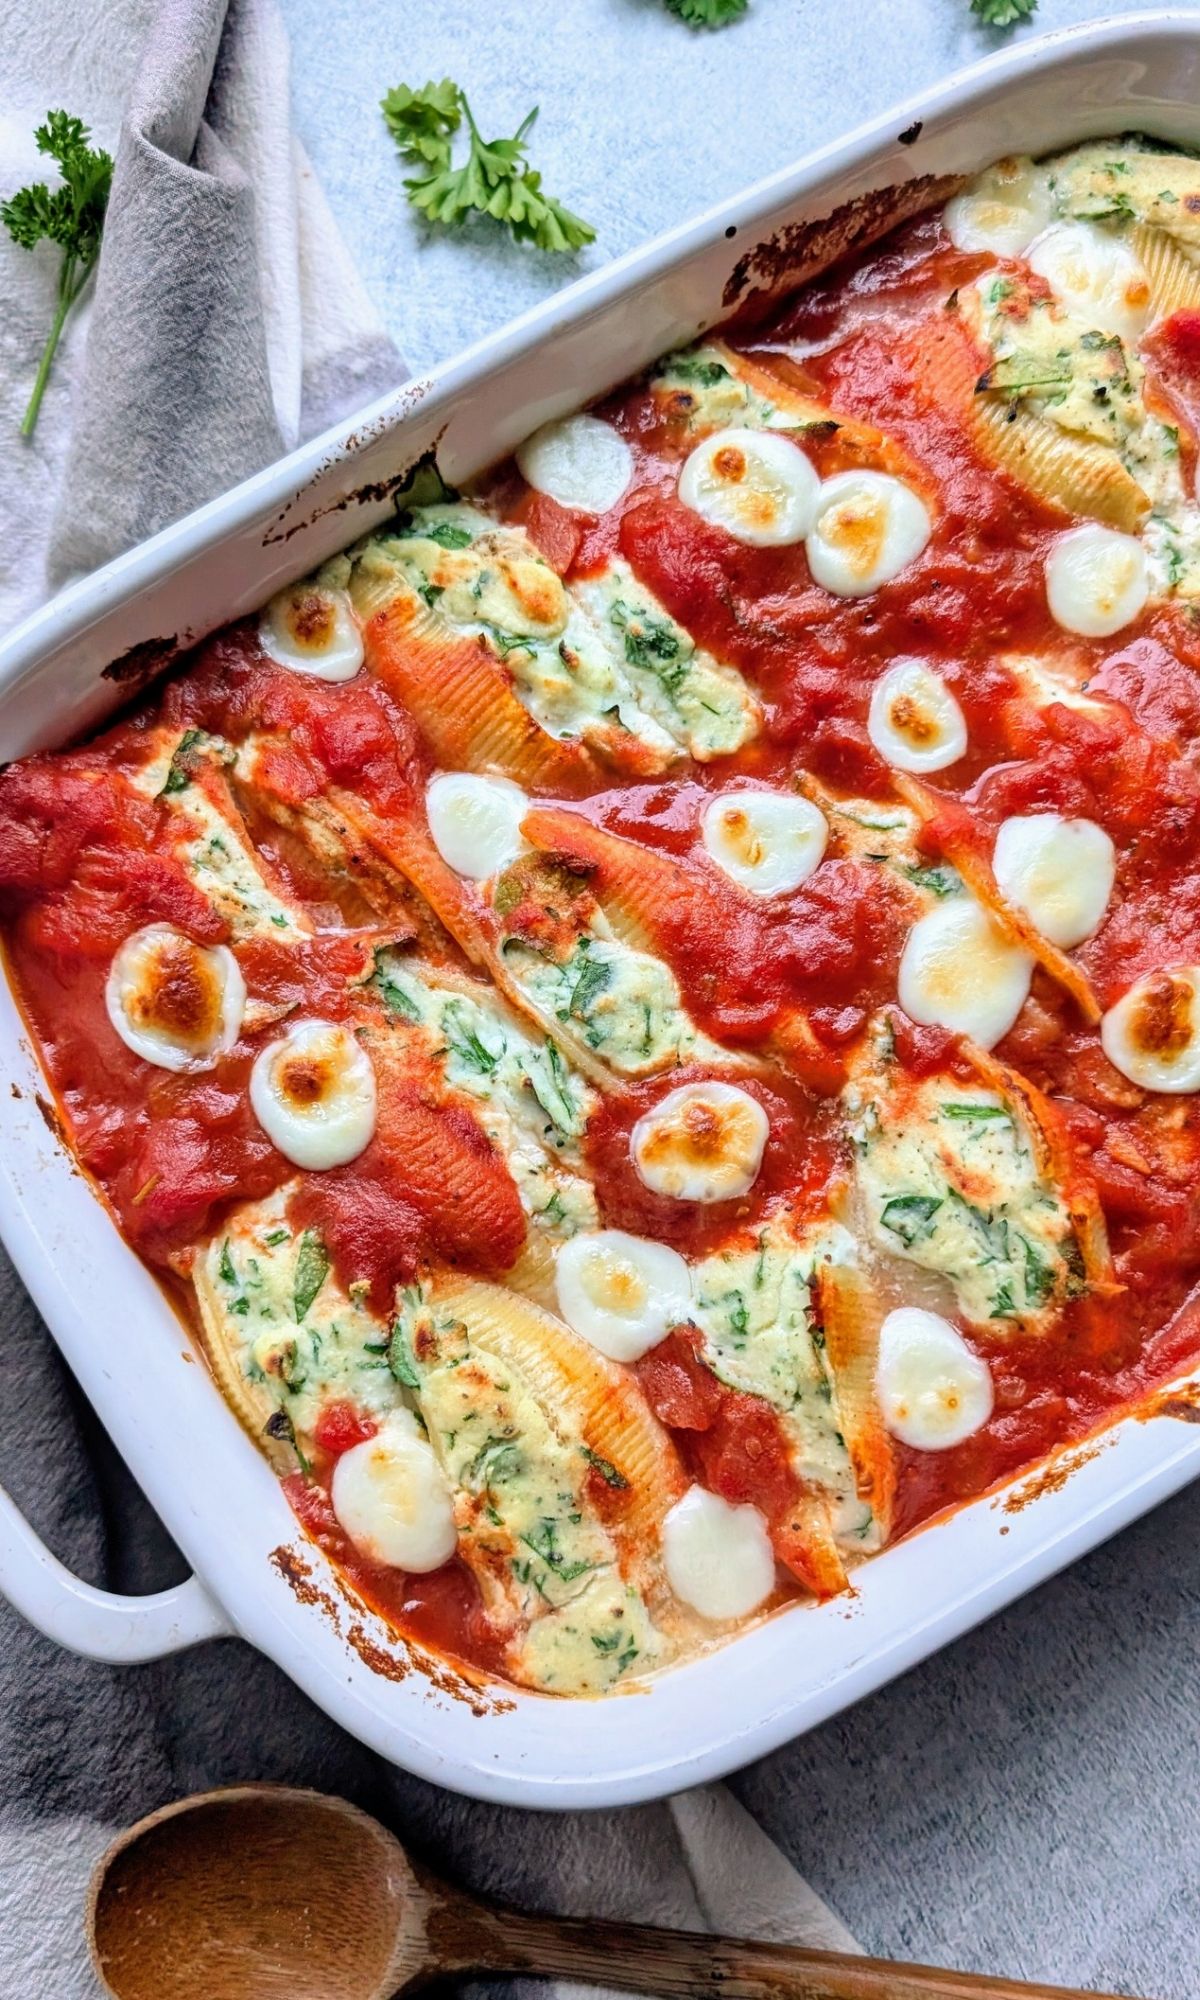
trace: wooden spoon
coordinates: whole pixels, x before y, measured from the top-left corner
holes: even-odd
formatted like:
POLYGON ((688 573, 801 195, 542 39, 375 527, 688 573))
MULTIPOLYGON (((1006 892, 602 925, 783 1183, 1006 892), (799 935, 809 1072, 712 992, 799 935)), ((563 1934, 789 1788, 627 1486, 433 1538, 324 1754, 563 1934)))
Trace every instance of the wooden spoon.
POLYGON ((91 1881, 86 1920, 93 1963, 108 1993, 120 2000, 390 2000, 444 1974, 550 1974, 661 1997, 706 1996, 721 2000, 1001 2000, 1090 2000, 1074 1990, 803 1949, 611 1922, 532 1916, 493 1907, 448 1886, 411 1861, 398 1841, 369 1816, 340 1799, 282 1786, 252 1785, 201 1794, 156 1811, 120 1837, 100 1860, 91 1881))

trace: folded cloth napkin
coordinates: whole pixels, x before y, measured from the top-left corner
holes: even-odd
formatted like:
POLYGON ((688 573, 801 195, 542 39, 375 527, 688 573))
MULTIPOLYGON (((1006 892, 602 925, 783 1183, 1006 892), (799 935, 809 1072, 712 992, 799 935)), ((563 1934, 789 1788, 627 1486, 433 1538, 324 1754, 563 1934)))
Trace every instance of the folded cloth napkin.
POLYGON ((51 105, 80 115, 116 157, 114 188, 99 267, 59 356, 33 440, 21 439, 17 428, 53 309, 59 252, 44 243, 31 254, 0 233, 0 518, 0 631, 56 588, 185 513, 401 379, 405 370, 362 285, 291 128, 287 42, 274 0, 109 0, 101 33, 80 33, 75 0, 18 0, 5 23, 6 116, 0 123, 0 194, 54 170, 34 149, 32 132, 51 105))
MULTIPOLYGON (((54 588, 187 511, 402 376, 402 366, 363 289, 290 129, 287 44, 273 0, 105 0, 102 35, 81 32, 77 0, 22 0, 6 20, 7 118, 0 125, 0 194, 46 172, 30 136, 48 107, 60 104, 92 125, 96 142, 117 149, 114 189, 95 288, 61 352, 32 445, 16 431, 53 306, 55 254, 0 242, 0 549, 0 623, 10 623, 54 588)), ((853 1950, 851 1937, 733 1797, 719 1786, 631 1812, 551 1817, 475 1805, 396 1772, 339 1732, 268 1662, 230 1640, 142 1669, 109 1670, 62 1654, 0 1605, 0 1991, 16 2000, 69 2000, 95 1991, 83 1951, 80 1905, 90 1865, 117 1828, 175 1795, 255 1777, 343 1792, 392 1823, 448 1873, 478 1889, 536 1907, 723 1929, 853 1950)), ((16 1498, 58 1554, 81 1575, 123 1590, 159 1589, 183 1573, 181 1562, 73 1386, 9 1265, 0 1258, 0 1461, 16 1498)))

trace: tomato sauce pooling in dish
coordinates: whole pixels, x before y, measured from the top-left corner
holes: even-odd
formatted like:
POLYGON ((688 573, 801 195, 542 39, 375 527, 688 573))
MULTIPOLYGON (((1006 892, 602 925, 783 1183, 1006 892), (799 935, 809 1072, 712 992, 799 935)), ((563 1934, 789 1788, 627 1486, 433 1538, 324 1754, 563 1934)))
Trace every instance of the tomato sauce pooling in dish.
POLYGON ((835 1597, 886 1544, 1108 1422, 1196 1363, 1200 1050, 1200 512, 1196 490, 1200 285, 1179 218, 1200 195, 1198 163, 1131 139, 998 164, 949 203, 786 301, 772 324, 673 353, 588 413, 546 426, 467 494, 414 492, 390 522, 223 634, 99 738, 0 775, 0 897, 8 962, 73 1148, 130 1241, 183 1302, 222 1393, 278 1472, 302 1526, 398 1633, 480 1674, 551 1694, 600 1695, 665 1669, 791 1599, 835 1597))

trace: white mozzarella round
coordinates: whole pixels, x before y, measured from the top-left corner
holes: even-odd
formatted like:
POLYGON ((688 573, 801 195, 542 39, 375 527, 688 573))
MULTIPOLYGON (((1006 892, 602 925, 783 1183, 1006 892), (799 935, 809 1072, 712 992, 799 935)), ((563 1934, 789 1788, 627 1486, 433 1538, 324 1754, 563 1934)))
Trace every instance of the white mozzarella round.
POLYGON ((1044 564, 1047 598, 1052 617, 1063 629, 1087 637, 1106 637, 1125 627, 1140 614, 1149 596, 1150 578, 1143 546, 1136 538, 1091 522, 1064 533, 1054 543, 1044 564))
POLYGON ((992 1413, 994 1398, 992 1379, 986 1363, 972 1351, 957 1329, 941 1316, 921 1308, 905 1307, 891 1311, 882 1322, 875 1386, 884 1423, 892 1434, 910 1447, 926 1451, 946 1450, 962 1442, 985 1424, 992 1413))
POLYGON ((781 546, 802 541, 812 526, 819 487, 818 474, 796 444, 777 432, 728 427, 711 434, 693 449, 681 471, 677 491, 683 504, 742 543, 753 546, 781 546))
POLYGON ((1101 1023, 1101 1043, 1110 1061, 1126 1078, 1146 1090, 1174 1094, 1200 1091, 1200 965, 1180 965, 1157 970, 1138 981, 1106 1012, 1101 1023))
POLYGON ((898 974, 898 996, 902 1009, 916 1022, 943 1027, 989 1049, 1011 1029, 1028 994, 1033 961, 1026 951, 1010 943, 988 913, 973 897, 963 894, 946 899, 917 921, 906 940, 898 974))
POLYGON ((361 632, 348 593, 308 582, 292 585, 272 598, 260 620, 259 639, 264 651, 278 663, 293 670, 329 682, 344 682, 356 676, 365 657, 361 632))
POLYGON ((713 1202, 736 1198, 750 1189, 759 1172, 769 1128, 766 1113, 756 1099, 738 1087, 715 1080, 679 1086, 665 1095, 633 1128, 630 1144, 632 1161, 640 1178, 651 1191, 681 1200, 713 1202))
POLYGON ((1048 227, 1027 250, 1029 268, 1045 279, 1067 312, 1089 328, 1120 336, 1127 343, 1135 342, 1147 323, 1150 306, 1150 289, 1146 273, 1130 244, 1123 237, 1087 220, 1063 220, 1048 227))
POLYGON ((753 790, 725 791, 709 803, 701 818, 702 840, 710 857, 740 888, 761 897, 785 894, 799 887, 812 875, 823 857, 828 837, 828 823, 820 810, 805 797, 753 790))
POLYGON ((345 1026, 313 1019, 298 1022, 256 1058, 248 1089, 253 1112, 268 1138, 287 1159, 305 1169, 324 1170, 348 1163, 363 1151, 375 1133, 377 1093, 374 1072, 367 1054, 345 1026))
POLYGON ((474 880, 485 880, 513 861, 522 849, 521 824, 530 807, 527 795, 508 779, 463 773, 451 773, 433 777, 426 791, 426 809, 430 832, 441 858, 458 874, 474 880))
POLYGON ((154 923, 127 937, 114 956, 105 988, 107 1013, 116 1033, 134 1053, 160 1068, 177 1071, 207 1068, 234 1045, 240 1031, 247 997, 244 979, 236 958, 226 946, 204 947, 166 923, 154 923))
POLYGON ((954 247, 965 252, 989 252, 999 257, 1017 258, 1052 219, 1053 202, 1046 174, 1027 157, 1012 157, 995 163, 965 191, 946 205, 943 220, 954 247))
POLYGON ((968 737, 965 719, 955 696, 936 673, 919 659, 900 659, 887 669, 873 689, 868 716, 868 735, 873 746, 889 765, 910 773, 926 773, 943 769, 961 758, 967 747, 968 737))
POLYGON ((516 453, 517 466, 528 484, 568 508, 597 516, 612 507, 626 490, 634 473, 633 451, 617 430, 609 423, 585 412, 546 424, 525 441, 516 453))
POLYGON ((866 470, 837 473, 820 487, 814 524, 806 540, 806 555, 814 581, 837 596, 867 595, 894 578, 923 552, 933 525, 924 502, 910 487, 889 474, 866 470))
POLYGON ((389 1413, 374 1436, 344 1451, 335 1461, 330 1490, 333 1509, 341 1527, 361 1554, 373 1563, 420 1575, 440 1568, 455 1554, 457 1539, 449 1486, 430 1445, 411 1412, 402 1409, 389 1413))
POLYGON ((556 1267, 558 1310, 571 1328, 602 1353, 618 1362, 633 1362, 658 1343, 671 1328, 688 1320, 691 1310, 690 1269, 681 1255, 670 1247, 615 1229, 576 1234, 559 1248, 556 1267))
POLYGON ((1091 820, 1047 813, 1009 817, 999 827, 993 855, 993 873, 1004 896, 1026 913, 1043 936, 1064 949, 1078 945, 1099 926, 1114 887, 1116 859, 1113 844, 1105 830, 1091 820))
POLYGON ((775 1585, 775 1560, 764 1517, 753 1505, 734 1505, 694 1484, 670 1510, 663 1523, 663 1559, 668 1581, 675 1596, 709 1621, 720 1622, 747 1617, 769 1597, 775 1585))

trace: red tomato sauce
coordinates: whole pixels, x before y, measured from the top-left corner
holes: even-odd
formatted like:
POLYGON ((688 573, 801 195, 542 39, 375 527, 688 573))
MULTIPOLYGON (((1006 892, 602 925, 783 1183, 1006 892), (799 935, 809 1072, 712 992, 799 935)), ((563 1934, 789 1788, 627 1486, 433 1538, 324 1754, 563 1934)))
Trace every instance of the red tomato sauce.
MULTIPOLYGON (((762 1071, 736 1077, 767 1109, 770 1133, 761 1171, 747 1198, 705 1205, 654 1196, 629 1162, 632 1125, 686 1071, 606 1091, 585 1137, 603 1225, 652 1236, 701 1257, 786 1204, 798 1223, 818 1217, 850 1166, 834 1098, 870 1014, 893 998, 910 909, 889 875, 836 850, 795 892, 759 902, 718 878, 699 836, 703 808, 730 781, 789 790, 802 772, 847 795, 892 798, 892 778, 865 725, 872 687, 895 658, 916 655, 934 665, 964 709, 970 748, 932 780, 944 802, 922 845, 935 858, 956 827, 985 857, 1000 821, 1017 812, 1085 815, 1106 828, 1118 851, 1117 888, 1101 926, 1075 955, 1103 1008, 1153 966, 1200 961, 1200 618, 1186 606, 1156 605, 1116 641, 1071 638, 1049 617, 1042 566, 1063 519, 981 458, 943 385, 964 354, 954 299, 986 262, 951 250, 937 219, 924 219, 797 296, 767 329, 730 337, 770 379, 831 409, 842 426, 805 446, 822 476, 853 462, 861 426, 880 434, 934 519, 928 546, 898 577, 864 597, 834 597, 812 582, 803 547, 747 548, 679 503, 677 473, 694 439, 647 380, 615 392, 599 408, 631 445, 634 477, 615 507, 593 519, 529 489, 511 463, 491 476, 485 497, 570 582, 621 556, 696 641, 743 674, 762 705, 763 730, 737 755, 658 780, 606 784, 569 808, 587 824, 640 846, 659 886, 649 924, 697 1026, 728 1047, 765 1054, 762 1071), (1022 676, 1022 655, 1085 685, 1089 702, 1032 700, 1022 676), (807 1019, 818 1053, 778 1062, 795 1016, 807 1019)), ((87 747, 14 765, 0 776, 0 907, 9 962, 75 1149, 134 1246, 165 1273, 232 1208, 298 1178, 292 1219, 321 1232, 342 1282, 366 1278, 377 1311, 431 1259, 500 1277, 519 1256, 526 1224, 511 1174, 470 1113, 427 1077, 385 1081, 376 1138, 349 1166, 297 1175, 254 1119, 246 1089, 253 1061, 288 1018, 356 1019, 353 994, 381 932, 370 903, 352 884, 331 881, 276 821, 329 793, 355 797, 383 828, 418 821, 433 759, 414 720, 369 672, 333 686, 273 664, 246 623, 210 639, 162 689, 87 747), (232 1050, 201 1075, 155 1069, 129 1051, 108 1020, 103 989, 115 949, 141 925, 167 922, 203 945, 229 944, 229 927, 173 851, 166 807, 129 783, 161 725, 255 745, 276 817, 236 792, 268 874, 313 928, 302 944, 262 935, 235 947, 257 1014, 232 1050)), ((992 1420, 954 1450, 920 1453, 896 1444, 898 1533, 976 1495, 1090 1431, 1195 1361, 1200 1344, 1190 1298, 1200 1272, 1200 1120, 1191 1098, 1147 1098, 1114 1069, 1070 1000, 1040 971, 1016 1025, 996 1052, 1051 1098, 1103 1206, 1120 1292, 1067 1305, 1049 1337, 974 1336, 996 1384, 992 1420)), ((698 1357, 698 1335, 678 1328, 637 1365, 638 1378, 693 1477, 782 1524, 799 1493, 779 1420, 766 1404, 723 1386, 698 1357)), ((405 1577, 366 1562, 339 1528, 328 1497, 335 1457, 371 1433, 348 1405, 323 1415, 310 1476, 284 1482, 299 1519, 369 1600, 405 1633, 498 1676, 504 1649, 459 1561, 428 1577, 405 1577)), ((1200 315, 1176 314, 1144 349, 1157 395, 1179 415, 1189 479, 1200 412, 1200 315)), ((918 1076, 955 1062, 954 1037, 897 1019, 896 1058, 918 1076)), ((615 1496, 594 1478, 595 1498, 611 1511, 615 1496)))

